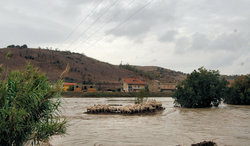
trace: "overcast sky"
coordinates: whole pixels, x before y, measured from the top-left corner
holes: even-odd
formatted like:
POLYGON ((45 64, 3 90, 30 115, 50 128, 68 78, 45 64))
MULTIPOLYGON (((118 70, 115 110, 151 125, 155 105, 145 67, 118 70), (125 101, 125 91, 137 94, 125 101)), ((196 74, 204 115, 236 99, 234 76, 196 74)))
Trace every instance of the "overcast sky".
POLYGON ((158 66, 188 73, 202 66, 209 69, 219 70, 223 74, 245 74, 250 73, 250 0, 125 0, 18 0, 0 0, 0 47, 5 47, 11 44, 26 44, 30 47, 49 47, 81 53, 99 60, 113 64, 128 63, 133 65, 154 66, 158 66))

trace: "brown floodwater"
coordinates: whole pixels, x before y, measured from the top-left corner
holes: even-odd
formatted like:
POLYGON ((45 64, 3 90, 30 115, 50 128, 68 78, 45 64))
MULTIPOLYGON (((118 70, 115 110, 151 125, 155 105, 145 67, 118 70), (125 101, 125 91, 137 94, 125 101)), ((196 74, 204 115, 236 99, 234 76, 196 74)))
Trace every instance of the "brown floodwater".
POLYGON ((240 146, 250 146, 250 106, 235 106, 222 104, 217 108, 193 109, 180 108, 174 107, 173 100, 172 98, 154 98, 163 103, 165 110, 154 115, 109 115, 85 114, 86 108, 88 106, 96 104, 120 104, 125 105, 134 103, 133 98, 64 98, 62 106, 62 115, 68 119, 69 123, 67 130, 67 134, 62 136, 53 136, 49 143, 55 146, 103 145, 101 146, 112 145, 117 146, 121 145, 144 146, 161 146, 188 145, 206 140, 211 140, 215 142, 219 145, 240 146))

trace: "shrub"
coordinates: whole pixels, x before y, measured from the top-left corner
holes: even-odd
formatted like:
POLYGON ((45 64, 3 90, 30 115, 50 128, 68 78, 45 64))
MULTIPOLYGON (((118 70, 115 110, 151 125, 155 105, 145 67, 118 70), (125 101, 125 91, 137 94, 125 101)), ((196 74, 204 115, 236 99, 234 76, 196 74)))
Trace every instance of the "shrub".
POLYGON ((29 47, 25 44, 20 47, 22 48, 27 48, 29 47))
POLYGON ((204 68, 199 68, 198 71, 194 70, 191 74, 187 75, 187 78, 181 84, 177 86, 177 90, 174 92, 173 96, 175 100, 175 104, 182 106, 180 107, 195 108, 199 108, 206 107, 217 106, 220 104, 221 100, 225 95, 225 93, 227 82, 224 78, 221 78, 219 72, 217 71, 209 71, 204 68))
MULTIPOLYGON (((3 70, 3 65, 2 64, 0 64, 0 76, 3 70)), ((1 77, 1 76, 0 77, 1 77)), ((1 78, 0 78, 1 79, 1 78)))
POLYGON ((6 55, 6 59, 8 60, 13 56, 12 52, 8 52, 6 55))
MULTIPOLYGON (((135 104, 142 103, 145 97, 149 96, 148 95, 148 93, 145 89, 141 89, 140 91, 136 93, 135 104)), ((146 99, 147 99, 148 98, 146 98, 146 99)))
POLYGON ((15 48, 15 45, 10 45, 8 46, 6 47, 8 48, 15 48))
POLYGON ((224 102, 229 104, 244 105, 250 105, 250 76, 248 75, 244 75, 246 76, 240 76, 236 78, 234 83, 232 85, 228 90, 227 95, 224 102))
POLYGON ((26 67, 25 71, 13 71, 9 74, 7 80, 0 81, 0 145, 22 145, 29 140, 33 140, 34 144, 39 143, 39 141, 44 141, 48 140, 50 136, 57 134, 65 133, 66 129, 66 123, 65 119, 60 119, 58 107, 60 106, 60 94, 62 90, 62 83, 63 82, 59 81, 53 84, 49 82, 47 78, 44 74, 40 74, 37 69, 28 64, 26 67))

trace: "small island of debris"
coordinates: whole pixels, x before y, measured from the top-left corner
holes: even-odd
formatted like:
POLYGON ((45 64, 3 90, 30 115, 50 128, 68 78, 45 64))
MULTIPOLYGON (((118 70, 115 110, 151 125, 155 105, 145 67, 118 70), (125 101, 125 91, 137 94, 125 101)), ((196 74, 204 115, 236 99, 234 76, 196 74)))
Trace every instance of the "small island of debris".
POLYGON ((85 113, 94 114, 106 113, 119 114, 132 114, 149 113, 153 113, 157 111, 160 111, 165 109, 166 108, 162 107, 162 103, 158 101, 154 100, 148 100, 148 101, 133 105, 128 105, 120 107, 116 107, 108 105, 96 105, 88 107, 87 108, 87 112, 85 113))

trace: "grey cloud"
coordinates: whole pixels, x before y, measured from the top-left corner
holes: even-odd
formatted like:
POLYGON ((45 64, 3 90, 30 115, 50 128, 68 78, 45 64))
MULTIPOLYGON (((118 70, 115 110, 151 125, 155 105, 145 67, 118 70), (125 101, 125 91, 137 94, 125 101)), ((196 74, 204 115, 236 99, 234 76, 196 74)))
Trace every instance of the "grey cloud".
MULTIPOLYGON (((233 32, 229 33, 225 33, 221 34, 214 38, 209 38, 207 35, 199 33, 196 33, 189 38, 193 41, 190 41, 190 48, 189 45, 181 46, 184 48, 180 49, 178 48, 178 44, 176 49, 183 53, 187 52, 198 51, 204 51, 208 52, 222 50, 234 52, 243 52, 247 51, 250 47, 250 41, 249 43, 250 37, 250 33, 244 32, 242 33, 233 32)), ((187 37, 183 37, 183 39, 179 39, 179 41, 181 41, 182 44, 184 42, 180 40, 182 40, 186 38, 187 37)), ((179 42, 177 41, 176 44, 181 43, 179 42)))
POLYGON ((177 38, 175 45, 176 43, 175 50, 176 55, 177 54, 182 54, 187 52, 185 51, 188 51, 187 47, 188 49, 190 45, 190 39, 187 37, 182 37, 178 39, 177 38))
MULTIPOLYGON (((0 27, 0 48, 10 44, 26 44, 36 47, 43 44, 50 45, 58 45, 67 46, 70 42, 75 41, 71 48, 78 46, 85 47, 91 46, 96 56, 96 48, 104 48, 98 54, 105 54, 107 47, 110 52, 114 51, 128 57, 127 48, 142 48, 140 54, 150 54, 147 58, 139 57, 137 62, 148 62, 162 64, 165 56, 161 54, 168 54, 169 60, 173 59, 172 66, 183 68, 188 72, 187 68, 191 68, 197 65, 195 54, 200 54, 199 59, 203 57, 209 59, 199 63, 199 65, 204 63, 210 66, 222 68, 226 66, 229 71, 234 69, 237 73, 237 69, 233 65, 237 64, 243 68, 250 68, 249 64, 245 58, 249 60, 250 36, 250 32, 249 28, 250 24, 250 11, 249 7, 250 3, 248 0, 221 0, 217 1, 201 0, 177 0, 154 0, 144 9, 129 19, 128 18, 150 1, 127 0, 129 1, 115 0, 59 0, 53 1, 45 0, 41 1, 27 0, 23 1, 17 0, 1 1, 0 2, 0 16, 1 20, 0 27), (68 41, 64 41, 67 35, 88 15, 88 19, 81 24, 71 36, 68 41), (95 34, 83 43, 79 44, 92 33, 95 34), (117 1, 117 4, 107 10, 111 4, 117 1), (104 14, 94 25, 93 22, 103 14, 104 14), (93 43, 101 39, 99 46, 93 43), (91 12, 97 4, 98 6, 92 14, 91 12), (190 67, 187 66, 187 62, 193 65, 190 67), (127 18, 128 21, 122 24, 127 18), (153 51, 155 56, 151 55, 153 51), (157 57, 157 61, 153 60, 157 57), (239 65, 243 62, 244 65, 239 65), (160 49, 161 53, 158 53, 160 49)), ((139 54, 134 54, 131 58, 135 58, 139 54)), ((248 70, 242 68, 242 72, 248 70)), ((130 60, 123 60, 127 62, 130 60)))
POLYGON ((199 50, 204 50, 208 49, 210 44, 210 40, 208 39, 206 35, 197 33, 193 35, 192 38, 192 45, 190 49, 199 50))
POLYGON ((171 22, 174 18, 174 7, 172 7, 175 3, 171 1, 167 3, 166 2, 160 3, 163 1, 156 1, 156 2, 147 7, 137 14, 133 16, 134 12, 135 13, 145 5, 145 3, 136 3, 136 6, 131 7, 127 8, 123 6, 117 7, 116 8, 112 10, 112 15, 108 16, 112 18, 110 22, 108 23, 114 23, 116 27, 120 22, 124 22, 124 20, 129 20, 123 24, 120 28, 114 30, 113 28, 110 29, 106 31, 106 34, 111 34, 115 36, 126 36, 130 38, 136 37, 142 35, 144 35, 153 30, 157 30, 156 31, 164 29, 163 27, 162 29, 162 24, 166 25, 171 22), (132 16, 134 17, 129 17, 132 16), (126 19, 129 18, 131 19, 126 19))
POLYGON ((174 30, 170 30, 164 33, 164 34, 159 36, 158 40, 161 42, 169 42, 173 41, 175 37, 178 33, 178 32, 174 30))
POLYGON ((250 36, 244 33, 231 33, 229 34, 223 34, 219 36, 215 39, 211 45, 210 49, 217 49, 231 51, 245 51, 249 49, 250 47, 250 42, 249 44, 250 36))
POLYGON ((182 37, 176 41, 175 53, 182 55, 189 54, 191 54, 195 52, 201 52, 205 55, 206 54, 213 54, 210 60, 208 65, 213 68, 219 68, 227 66, 232 66, 234 62, 235 62, 241 58, 246 56, 249 51, 250 46, 249 42, 250 38, 248 33, 242 33, 233 32, 225 34, 227 33, 219 35, 215 38, 210 38, 204 34, 201 34, 197 33, 193 35, 190 37, 191 41, 187 41, 190 40, 186 37, 182 37))
MULTIPOLYGON (((217 68, 225 66, 231 66, 234 62, 236 60, 241 56, 241 54, 237 54, 237 55, 233 52, 225 52, 225 53, 218 55, 214 55, 211 60, 209 64, 212 68, 217 68)), ((218 52, 215 53, 218 54, 218 52)))

